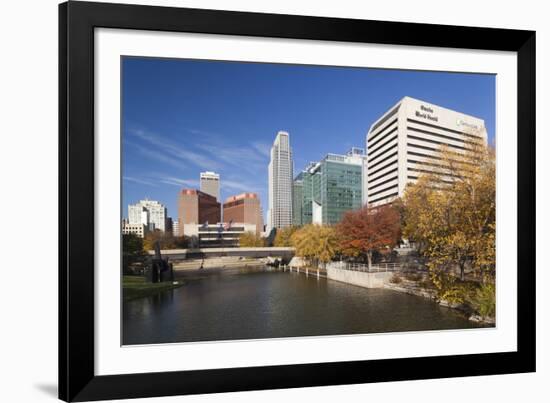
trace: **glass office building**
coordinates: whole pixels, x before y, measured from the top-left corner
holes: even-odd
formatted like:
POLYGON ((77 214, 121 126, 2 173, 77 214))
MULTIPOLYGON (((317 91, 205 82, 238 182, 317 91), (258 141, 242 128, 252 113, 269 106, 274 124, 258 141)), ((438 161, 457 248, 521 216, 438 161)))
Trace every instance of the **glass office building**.
POLYGON ((321 161, 309 164, 307 168, 301 173, 301 202, 301 224, 315 223, 332 225, 338 223, 346 211, 360 208, 363 204, 363 186, 366 167, 366 160, 363 149, 354 148, 345 155, 329 154, 321 161))
POLYGON ((303 187, 303 172, 300 172, 297 176, 293 181, 292 198, 292 206, 293 204, 292 212, 292 216, 293 220, 292 224, 295 226, 302 226, 302 209, 303 187))

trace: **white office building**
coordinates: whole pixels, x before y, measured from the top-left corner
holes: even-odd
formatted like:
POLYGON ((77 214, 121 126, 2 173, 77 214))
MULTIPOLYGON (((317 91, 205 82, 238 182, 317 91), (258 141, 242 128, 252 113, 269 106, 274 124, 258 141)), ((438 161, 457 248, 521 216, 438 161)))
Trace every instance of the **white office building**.
POLYGON ((152 230, 158 229, 164 232, 166 228, 167 211, 166 207, 157 201, 145 199, 146 200, 141 200, 137 203, 132 205, 128 205, 128 220, 129 224, 142 224, 146 226, 147 230, 154 231, 152 230))
POLYGON ((214 172, 207 171, 200 173, 200 190, 203 192, 215 197, 218 202, 220 201, 220 175, 214 172))
POLYGON ((371 125, 366 140, 368 153, 367 200, 369 207, 384 204, 402 196, 408 183, 415 182, 422 173, 434 172, 438 166, 440 149, 444 144, 451 152, 464 153, 470 144, 478 143, 487 144, 487 135, 484 120, 409 97, 404 97, 371 125))
POLYGON ((124 235, 133 234, 141 238, 145 238, 144 237, 147 233, 148 232, 144 224, 132 224, 124 223, 122 227, 122 234, 124 235))
POLYGON ((271 159, 268 168, 268 185, 269 199, 268 222, 268 232, 273 228, 280 228, 287 227, 292 225, 292 198, 293 170, 292 153, 289 140, 289 134, 283 131, 279 131, 274 141, 271 151, 271 159))

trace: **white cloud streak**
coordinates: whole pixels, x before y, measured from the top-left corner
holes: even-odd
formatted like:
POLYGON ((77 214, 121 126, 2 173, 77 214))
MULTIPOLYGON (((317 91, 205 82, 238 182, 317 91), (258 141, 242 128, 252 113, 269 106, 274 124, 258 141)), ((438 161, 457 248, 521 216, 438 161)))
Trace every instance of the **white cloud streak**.
POLYGON ((171 157, 162 152, 149 148, 140 145, 133 142, 125 141, 124 143, 134 148, 143 156, 147 158, 161 163, 165 163, 170 165, 181 170, 184 170, 188 168, 182 161, 171 157))
POLYGON ((270 144, 258 142, 252 142, 252 147, 256 150, 262 155, 268 158, 270 158, 271 148, 270 144))
POLYGON ((224 179, 220 181, 221 185, 222 188, 231 189, 244 192, 257 192, 259 187, 254 185, 249 184, 238 181, 235 181, 224 179))
POLYGON ((174 177, 162 177, 161 179, 160 177, 160 182, 167 184, 176 186, 181 187, 190 187, 194 188, 199 186, 199 182, 198 180, 190 179, 182 179, 174 177))
POLYGON ((157 186, 157 184, 147 179, 138 178, 134 177, 127 176, 123 176, 123 180, 140 184, 151 186, 157 186))
POLYGON ((135 136, 157 148, 161 152, 198 166, 204 169, 208 169, 212 170, 219 169, 219 165, 216 161, 201 154, 196 153, 185 148, 177 145, 159 135, 150 133, 143 130, 131 130, 130 133, 135 136))

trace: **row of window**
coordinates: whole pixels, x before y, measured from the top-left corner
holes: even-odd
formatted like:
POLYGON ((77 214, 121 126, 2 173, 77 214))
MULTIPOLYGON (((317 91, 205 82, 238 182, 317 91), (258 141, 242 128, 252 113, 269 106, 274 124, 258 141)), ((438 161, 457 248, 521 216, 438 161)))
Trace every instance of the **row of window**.
MULTIPOLYGON (((453 184, 453 182, 452 181, 448 181, 443 179, 438 179, 434 181, 440 183, 453 184)), ((407 178, 413 180, 418 180, 419 178, 418 176, 408 175, 407 178)), ((436 187, 430 186, 430 188, 432 188, 436 189, 436 187)), ((437 189, 439 189, 438 187, 437 189)))
MULTIPOLYGON (((441 134, 435 133, 431 131, 424 130, 408 126, 407 125, 407 130, 409 131, 413 131, 419 133, 426 134, 432 136, 441 138, 457 142, 464 144, 469 144, 473 145, 480 144, 479 142, 471 141, 467 140, 459 139, 449 136, 441 134)), ((450 146, 450 143, 446 143, 444 144, 449 144, 450 146)))
POLYGON ((371 132, 373 132, 385 122, 392 117, 397 114, 397 113, 399 109, 400 105, 397 105, 394 109, 389 112, 386 116, 381 119, 375 124, 373 126, 371 129, 371 132))
POLYGON ((368 139, 368 147, 369 151, 375 146, 386 138, 387 138, 387 136, 392 134, 397 131, 398 127, 396 123, 397 123, 397 120, 394 120, 391 125, 384 129, 385 130, 389 128, 394 124, 396 126, 386 132, 382 131, 376 134, 380 134, 381 136, 374 136, 377 137, 374 141, 372 137, 368 139))
POLYGON ((378 198, 376 199, 370 200, 370 198, 369 197, 368 203, 370 204, 375 203, 382 200, 397 196, 398 194, 398 192, 395 192, 378 198))
MULTIPOLYGON (((437 156, 438 155, 430 155, 416 152, 408 150, 407 155, 416 156, 417 156, 438 161, 442 161, 442 158, 437 156)), ((430 151, 439 152, 439 150, 428 147, 408 143, 407 146, 410 147, 414 147, 428 150, 430 151)), ((461 160, 450 159, 450 161, 457 163, 462 164, 473 166, 477 165, 476 164, 472 162, 461 160)), ((463 156, 462 154, 458 153, 451 153, 458 156, 463 156)), ((426 162, 425 162, 424 164, 430 164, 426 162)))
POLYGON ((407 121, 410 122, 418 124, 448 132, 458 134, 472 138, 480 140, 483 140, 483 137, 481 136, 452 129, 437 125, 408 118, 407 121))
POLYGON ((438 146, 445 145, 449 147, 464 150, 469 150, 468 148, 456 145, 430 139, 415 136, 408 134, 407 139, 417 140, 434 144, 437 144, 438 146))
POLYGON ((383 181, 368 188, 368 192, 369 191, 383 185, 395 180, 398 179, 398 176, 396 175, 392 177, 383 181))
POLYGON ((369 171, 374 168, 386 161, 395 156, 397 156, 398 153, 397 148, 393 153, 386 156, 382 159, 375 163, 371 164, 368 165, 368 169, 369 171))
POLYGON ((379 179, 390 174, 397 172, 398 168, 397 163, 397 161, 394 161, 385 166, 378 170, 373 172, 368 175, 368 179, 369 183, 373 183, 379 179), (389 167, 393 165, 395 165, 393 169, 386 171, 382 173, 377 176, 373 176, 384 169, 389 167))
POLYGON ((408 172, 409 171, 424 173, 439 175, 443 175, 445 176, 461 178, 463 176, 459 175, 450 173, 445 173, 429 170, 413 168, 408 168, 408 172))
POLYGON ((372 197, 385 192, 392 189, 397 188, 398 185, 396 184, 389 186, 383 189, 377 190, 377 191, 373 193, 369 193, 368 196, 369 200, 372 197))
POLYGON ((396 129, 389 133, 395 133, 395 134, 382 144, 377 147, 372 149, 367 156, 372 157, 378 150, 382 150, 383 148, 384 147, 393 141, 397 139, 398 135, 397 131, 397 127, 396 129))
MULTIPOLYGON (((379 172, 391 166, 396 163, 397 163, 397 158, 395 158, 395 160, 389 162, 383 166, 380 167, 374 171, 371 172, 370 169, 368 173, 369 177, 373 175, 375 175, 379 172)), ((396 151, 393 155, 393 156, 397 157, 397 153, 396 151)), ((375 165, 379 165, 377 162, 375 165)), ((381 162, 383 162, 382 160, 381 162)), ((374 166, 373 167, 374 169, 374 166)))
POLYGON ((387 129, 397 122, 398 121, 397 116, 395 119, 390 122, 381 129, 375 133, 374 133, 371 131, 368 135, 368 142, 371 143, 387 129))

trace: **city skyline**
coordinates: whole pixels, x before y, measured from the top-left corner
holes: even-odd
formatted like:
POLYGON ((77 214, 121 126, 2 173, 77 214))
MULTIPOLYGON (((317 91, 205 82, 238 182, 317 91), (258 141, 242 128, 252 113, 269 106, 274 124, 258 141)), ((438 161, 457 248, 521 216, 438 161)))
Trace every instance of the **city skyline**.
POLYGON ((123 217, 127 215, 126 206, 147 198, 160 201, 168 208, 168 216, 177 218, 177 194, 183 188, 200 188, 200 172, 213 171, 220 174, 220 200, 242 192, 256 192, 260 199, 265 221, 268 208, 268 177, 269 151, 276 133, 281 130, 289 132, 293 151, 294 173, 300 173, 310 161, 319 161, 328 153, 345 154, 352 146, 365 148, 365 136, 374 121, 404 96, 409 96, 478 117, 485 121, 489 137, 489 144, 494 144, 494 76, 488 75, 345 68, 179 60, 124 58, 123 67, 123 217))

